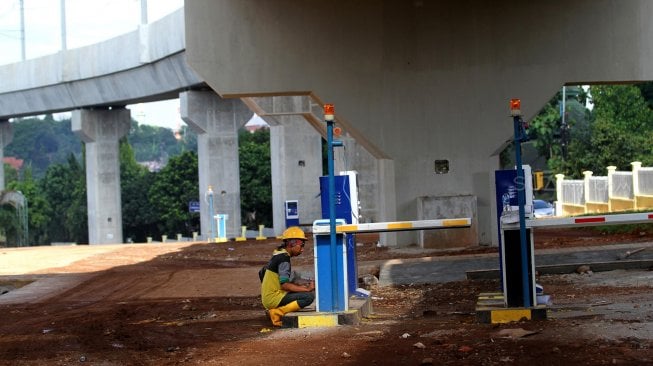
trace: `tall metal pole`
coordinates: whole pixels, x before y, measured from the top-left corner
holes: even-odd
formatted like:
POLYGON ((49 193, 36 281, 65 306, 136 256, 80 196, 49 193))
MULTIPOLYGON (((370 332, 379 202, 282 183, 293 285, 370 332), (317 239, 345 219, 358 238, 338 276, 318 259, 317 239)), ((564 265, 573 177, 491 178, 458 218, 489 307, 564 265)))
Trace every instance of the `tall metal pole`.
POLYGON ((332 303, 334 306, 334 310, 339 310, 339 301, 338 297, 339 291, 337 277, 337 256, 336 239, 335 194, 334 160, 333 157, 333 135, 334 113, 333 105, 325 105, 325 120, 327 124, 327 151, 328 173, 329 205, 330 233, 331 280, 333 288, 332 291, 332 303))
POLYGON ((517 172, 517 180, 516 184, 518 196, 520 235, 521 261, 522 273, 522 283, 523 301, 524 307, 531 307, 531 300, 529 296, 528 256, 527 253, 527 239, 525 223, 525 182, 524 171, 522 166, 521 147, 521 143, 525 137, 522 128, 522 121, 519 115, 513 116, 514 128, 514 141, 516 158, 517 172))
POLYGON ((26 59, 26 49, 25 28, 24 3, 24 0, 20 0, 20 21, 21 25, 20 29, 21 51, 21 61, 25 61, 26 59))
POLYGON ((61 50, 63 51, 67 50, 67 35, 66 14, 66 7, 65 0, 61 0, 60 5, 61 3, 61 11, 60 9, 61 17, 60 15, 61 23, 61 50))
POLYGON ((562 155, 564 161, 567 157, 568 141, 567 137, 567 133, 568 127, 567 129, 566 112, 566 88, 567 87, 563 86, 562 91, 562 97, 560 115, 561 113, 561 133, 562 155))

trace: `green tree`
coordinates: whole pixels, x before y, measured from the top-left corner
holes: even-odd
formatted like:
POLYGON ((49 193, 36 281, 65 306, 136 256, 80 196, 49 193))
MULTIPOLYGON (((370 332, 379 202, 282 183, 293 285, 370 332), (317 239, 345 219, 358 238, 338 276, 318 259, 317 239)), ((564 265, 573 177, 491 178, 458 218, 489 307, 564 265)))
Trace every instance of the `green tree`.
POLYGON ((606 174, 606 166, 615 165, 620 170, 631 170, 630 161, 641 161, 646 165, 651 165, 653 161, 653 149, 651 143, 653 136, 653 113, 637 87, 632 85, 603 85, 590 87, 590 93, 594 106, 590 123, 585 131, 572 136, 569 146, 569 157, 562 163, 558 164, 558 170, 571 177, 582 177, 582 171, 589 170, 597 174, 606 174))
POLYGON ((17 238, 17 231, 19 227, 16 214, 16 209, 9 204, 0 205, 0 241, 7 246, 15 246, 16 240, 13 238, 17 238))
POLYGON ((270 138, 269 129, 263 128, 251 133, 243 129, 239 131, 239 149, 240 171, 241 201, 241 208, 242 224, 251 229, 257 229, 258 225, 272 226, 272 196, 270 150, 270 138))
POLYGON ((27 165, 24 169, 21 180, 10 182, 7 186, 8 190, 20 191, 25 197, 28 203, 28 220, 29 234, 28 243, 37 245, 50 243, 48 232, 48 227, 50 220, 57 220, 57 217, 49 217, 47 213, 50 212, 49 203, 46 198, 43 191, 39 185, 37 180, 33 178, 31 167, 27 165))
POLYGON ((69 154, 72 153, 79 157, 81 153, 81 141, 72 133, 69 120, 55 121, 51 115, 46 115, 44 119, 34 118, 19 119, 11 124, 14 130, 14 136, 12 142, 5 149, 5 156, 14 156, 23 160, 32 167, 32 173, 35 178, 39 178, 43 176, 49 165, 59 163, 65 163, 69 154))
POLYGON ((176 136, 171 129, 167 128, 148 125, 140 125, 133 120, 128 138, 131 145, 134 151, 136 161, 159 161, 166 162, 169 157, 178 155, 185 151, 197 151, 196 135, 185 125, 176 136))
POLYGON ((559 155, 561 152, 559 141, 560 121, 560 116, 558 104, 558 100, 554 98, 546 104, 540 112, 531 122, 528 131, 529 137, 534 140, 534 144, 540 154, 549 158, 552 156, 559 155))
MULTIPOLYGON (((65 217, 65 213, 70 204, 74 190, 74 183, 73 178, 68 166, 61 164, 50 165, 41 181, 40 185, 48 203, 47 212, 48 217, 65 217)), ((65 224, 63 226, 61 220, 50 220, 48 224, 48 239, 51 241, 57 241, 61 242, 70 240, 70 236, 65 224)))
POLYGON ((158 225, 161 233, 170 235, 178 233, 189 234, 198 226, 199 215, 195 213, 189 213, 188 206, 189 201, 195 201, 199 200, 198 163, 197 154, 193 152, 185 152, 178 156, 171 158, 166 166, 156 176, 149 190, 149 197, 150 205, 153 209, 153 213, 158 219, 158 225))
POLYGON ((123 234, 125 237, 137 242, 145 242, 147 236, 157 236, 159 235, 155 217, 149 202, 148 193, 148 189, 154 180, 154 175, 145 168, 136 162, 133 150, 125 138, 120 143, 120 163, 123 234))

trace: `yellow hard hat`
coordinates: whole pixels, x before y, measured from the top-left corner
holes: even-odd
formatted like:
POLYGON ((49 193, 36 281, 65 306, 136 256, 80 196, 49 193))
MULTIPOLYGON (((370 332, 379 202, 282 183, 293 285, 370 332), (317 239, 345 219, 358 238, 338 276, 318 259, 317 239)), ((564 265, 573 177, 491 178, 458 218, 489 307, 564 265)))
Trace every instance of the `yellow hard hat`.
POLYGON ((282 236, 283 240, 294 239, 296 239, 307 240, 305 234, 302 229, 296 226, 295 226, 287 228, 283 233, 282 236))

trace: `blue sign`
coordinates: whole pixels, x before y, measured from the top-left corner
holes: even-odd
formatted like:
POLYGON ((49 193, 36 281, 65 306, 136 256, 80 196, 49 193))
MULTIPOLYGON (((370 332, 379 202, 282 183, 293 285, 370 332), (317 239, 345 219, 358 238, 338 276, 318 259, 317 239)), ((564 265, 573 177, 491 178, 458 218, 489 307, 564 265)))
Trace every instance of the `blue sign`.
POLYGON ((190 214, 191 213, 199 213, 200 211, 200 202, 198 201, 189 201, 188 205, 190 214))

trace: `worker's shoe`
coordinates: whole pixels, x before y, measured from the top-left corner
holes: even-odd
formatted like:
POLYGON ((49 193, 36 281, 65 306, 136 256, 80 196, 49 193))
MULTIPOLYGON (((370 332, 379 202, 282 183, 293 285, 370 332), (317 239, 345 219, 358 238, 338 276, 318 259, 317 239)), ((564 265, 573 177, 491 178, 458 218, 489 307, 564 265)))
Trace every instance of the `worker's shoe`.
POLYGON ((282 326, 282 319, 284 314, 296 311, 300 309, 300 307, 297 301, 292 302, 283 306, 269 310, 269 314, 273 325, 278 327, 282 326))

